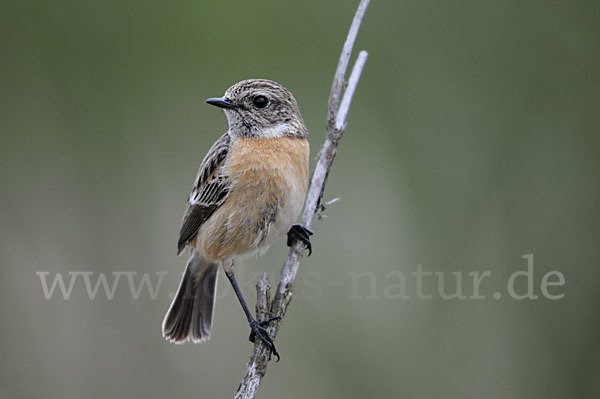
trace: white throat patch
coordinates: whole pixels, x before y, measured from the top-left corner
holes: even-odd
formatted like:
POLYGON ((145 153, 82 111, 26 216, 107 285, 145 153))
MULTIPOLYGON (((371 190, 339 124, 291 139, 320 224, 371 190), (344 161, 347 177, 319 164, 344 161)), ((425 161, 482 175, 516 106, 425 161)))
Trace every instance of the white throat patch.
POLYGON ((269 138, 279 138, 284 136, 290 126, 286 123, 283 122, 275 126, 264 129, 261 132, 260 137, 269 138))

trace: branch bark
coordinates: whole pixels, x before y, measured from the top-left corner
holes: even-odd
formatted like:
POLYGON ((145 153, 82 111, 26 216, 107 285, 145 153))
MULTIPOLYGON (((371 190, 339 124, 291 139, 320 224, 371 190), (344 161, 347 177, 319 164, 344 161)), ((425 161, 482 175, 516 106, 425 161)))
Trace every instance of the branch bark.
MULTIPOLYGON (((361 51, 355 63, 345 91, 342 97, 346 72, 356 37, 361 23, 370 0, 361 0, 355 15, 343 48, 334 77, 328 103, 325 141, 319 152, 316 165, 309 188, 301 221, 302 225, 309 229, 322 201, 325 185, 336 154, 338 145, 346 127, 346 119, 354 92, 360 78, 361 73, 367 58, 367 51, 361 51)), ((274 298, 270 300, 270 289, 267 275, 263 274, 257 283, 257 295, 256 314, 259 320, 264 320, 268 315, 282 318, 271 323, 268 329, 270 336, 275 339, 292 296, 292 288, 304 250, 303 243, 297 242, 291 248, 288 256, 281 270, 281 275, 274 298)), ((245 375, 235 395, 235 399, 250 399, 254 398, 270 359, 269 350, 261 341, 257 339, 250 358, 245 375)))

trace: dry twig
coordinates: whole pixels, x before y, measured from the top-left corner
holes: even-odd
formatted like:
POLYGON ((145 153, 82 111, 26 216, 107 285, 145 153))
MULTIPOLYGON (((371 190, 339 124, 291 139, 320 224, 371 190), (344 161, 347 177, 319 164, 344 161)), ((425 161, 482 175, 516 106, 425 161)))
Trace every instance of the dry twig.
MULTIPOLYGON (((301 221, 302 226, 309 228, 320 207, 326 181, 336 153, 338 145, 346 126, 346 119, 352 98, 367 57, 367 51, 361 51, 355 63, 342 99, 341 98, 345 75, 355 40, 369 0, 361 0, 351 26, 339 60, 333 81, 328 104, 327 120, 325 141, 318 155, 316 167, 311 180, 301 221)), ((274 339, 278 331, 292 296, 292 284, 295 279, 300 261, 304 251, 303 243, 297 242, 291 248, 287 259, 281 270, 281 277, 274 298, 270 304, 268 278, 265 273, 257 283, 257 298, 256 313, 259 320, 264 320, 267 315, 282 317, 278 321, 272 322, 268 329, 270 336, 274 339)), ((254 397, 270 359, 269 350, 260 340, 256 340, 246 373, 235 395, 235 399, 250 399, 254 397)))

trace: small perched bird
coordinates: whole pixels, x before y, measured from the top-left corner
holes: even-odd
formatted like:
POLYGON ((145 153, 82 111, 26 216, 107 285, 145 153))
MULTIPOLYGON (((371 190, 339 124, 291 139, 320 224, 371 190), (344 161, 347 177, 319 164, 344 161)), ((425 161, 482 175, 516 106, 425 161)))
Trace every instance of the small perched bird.
POLYGON ((263 79, 248 79, 231 86, 222 98, 210 98, 205 101, 224 110, 228 124, 228 131, 217 140, 202 161, 189 198, 179 234, 178 255, 189 246, 190 256, 177 293, 165 317, 162 327, 164 337, 171 342, 180 343, 190 340, 195 343, 209 339, 211 329, 218 269, 221 264, 236 294, 250 325, 252 342, 257 335, 270 349, 271 353, 280 358, 264 326, 275 318, 259 322, 252 316, 242 295, 234 275, 234 259, 248 255, 264 252, 274 240, 287 233, 289 245, 300 239, 311 252, 310 236, 312 232, 302 226, 293 224, 298 217, 304 202, 308 183, 308 162, 309 154, 308 133, 294 97, 286 88, 275 82, 263 79))

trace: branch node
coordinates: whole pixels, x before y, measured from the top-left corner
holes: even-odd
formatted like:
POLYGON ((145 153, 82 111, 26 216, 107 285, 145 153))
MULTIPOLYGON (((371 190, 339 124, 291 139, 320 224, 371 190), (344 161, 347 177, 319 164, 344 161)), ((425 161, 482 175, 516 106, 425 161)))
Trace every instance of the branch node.
POLYGON ((329 206, 337 202, 342 198, 338 197, 337 197, 330 200, 320 204, 319 205, 316 212, 316 217, 317 215, 318 220, 326 219, 329 217, 323 213, 327 208, 329 206))

